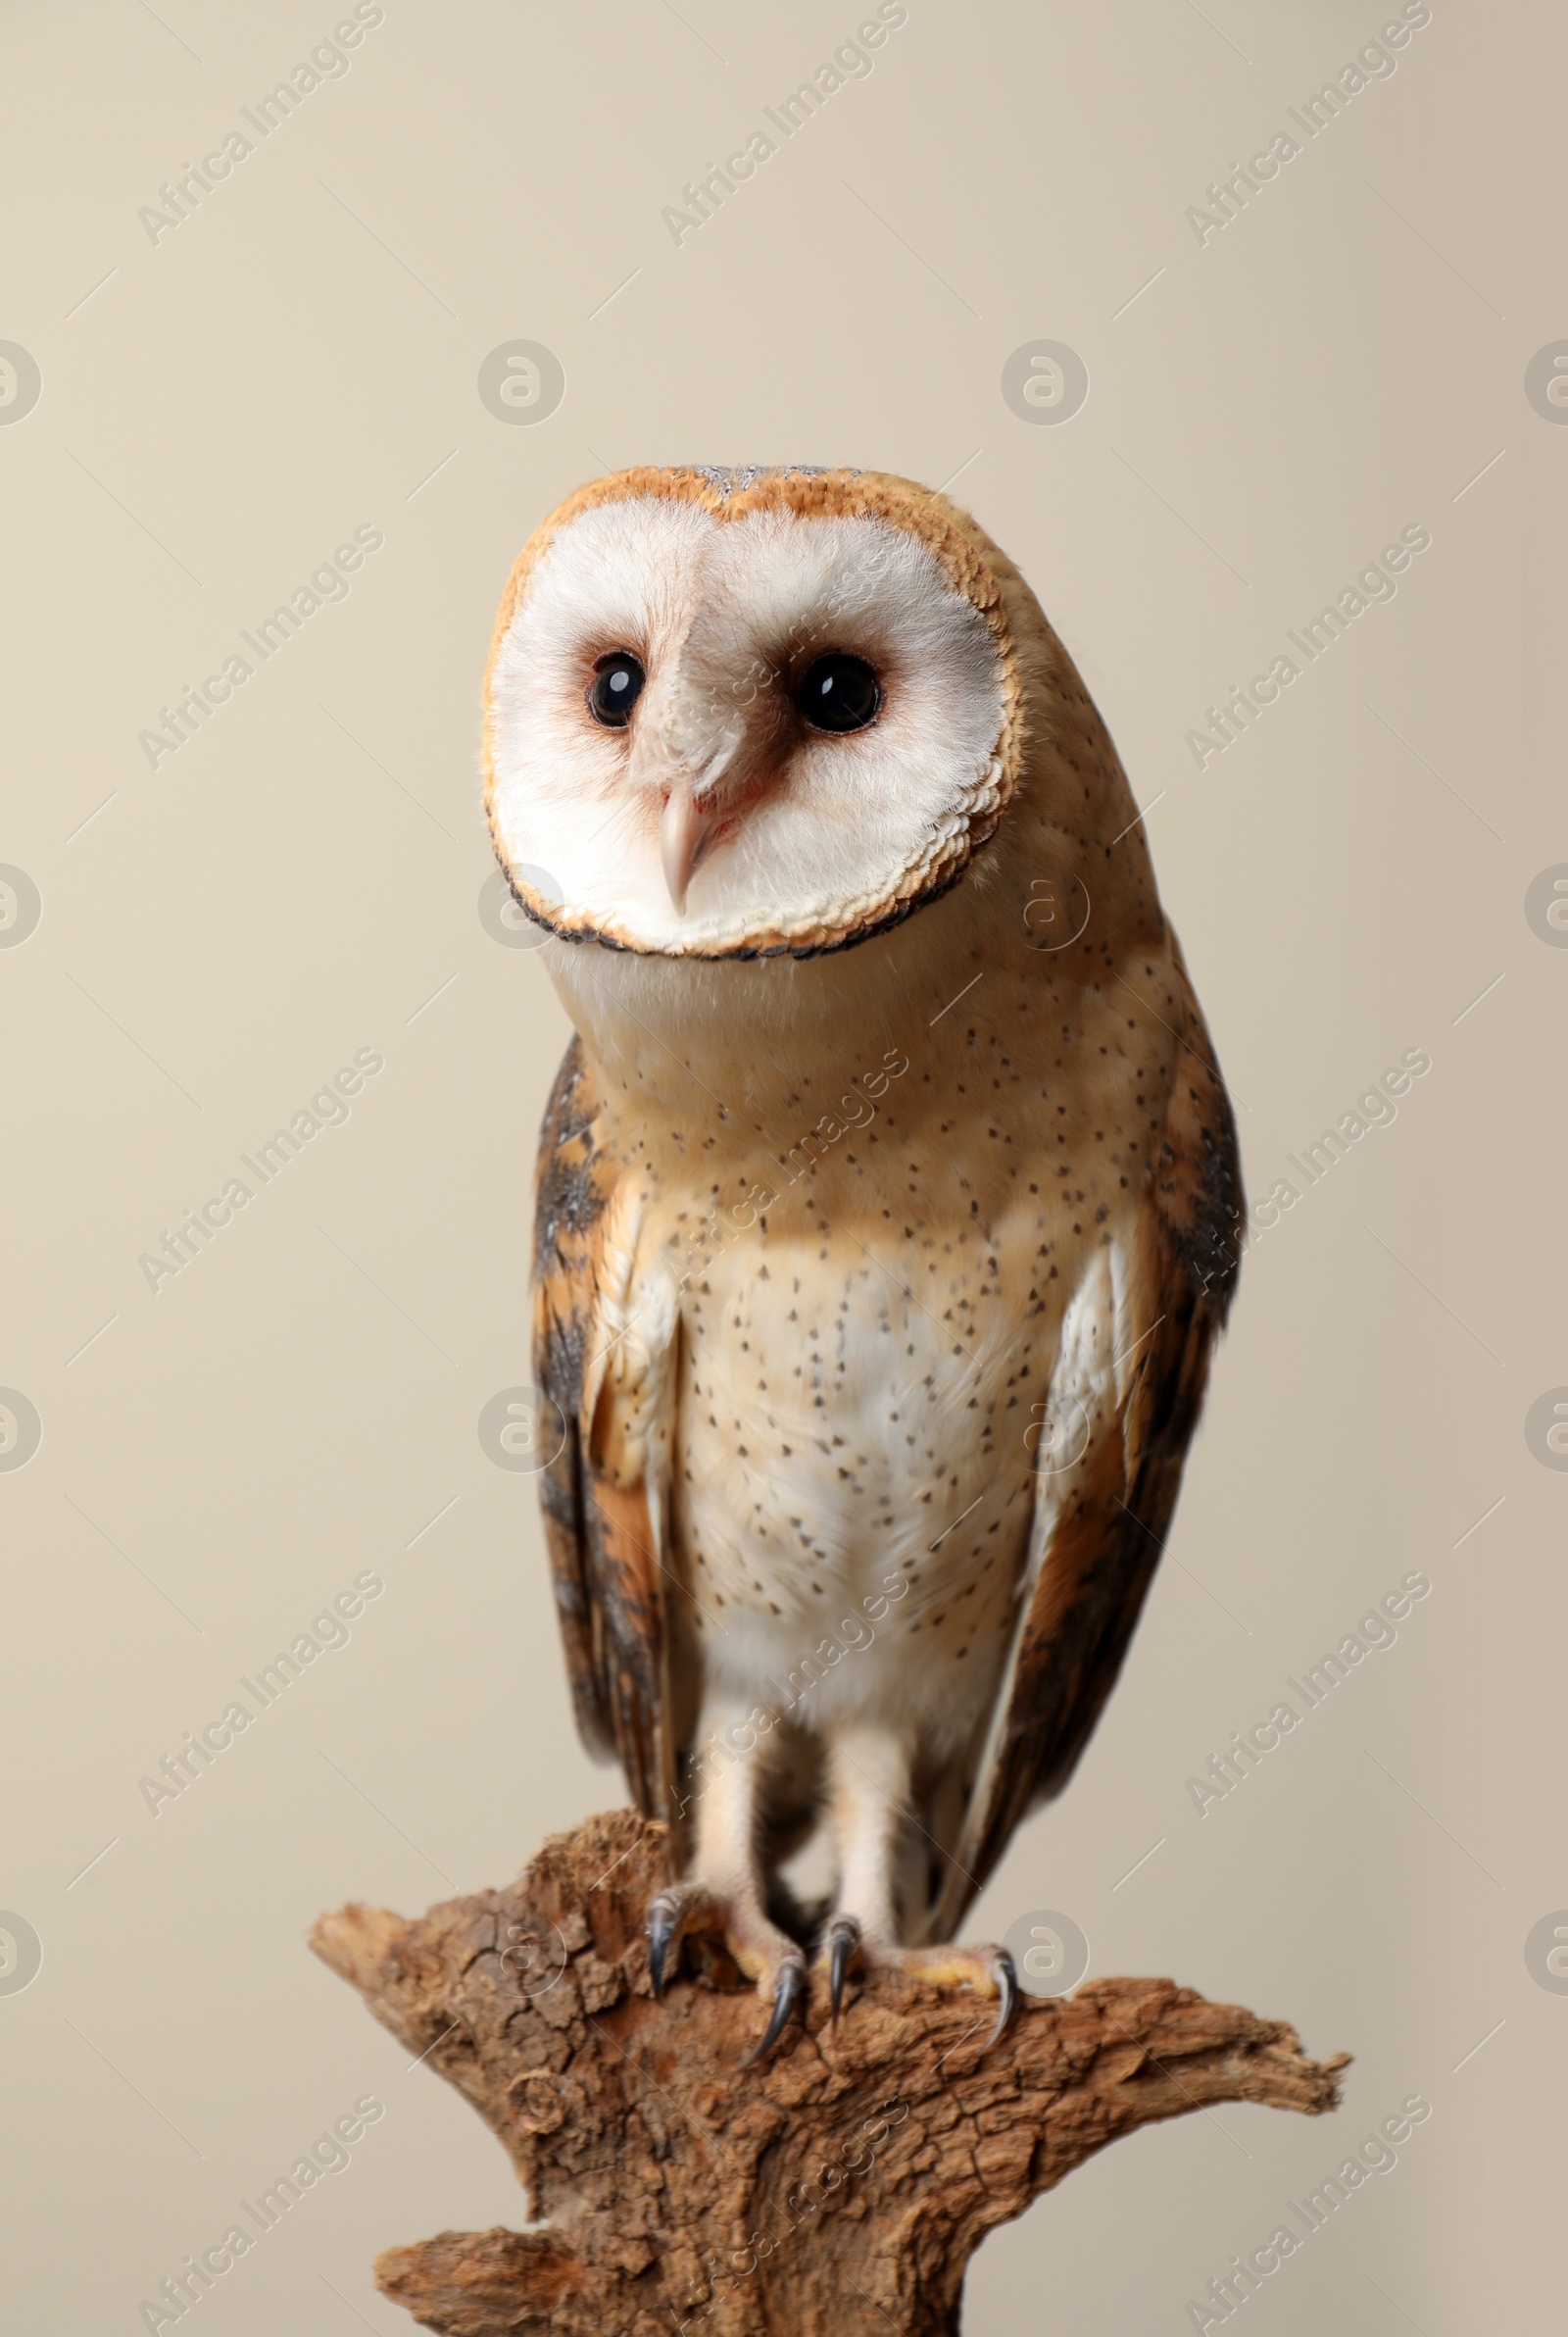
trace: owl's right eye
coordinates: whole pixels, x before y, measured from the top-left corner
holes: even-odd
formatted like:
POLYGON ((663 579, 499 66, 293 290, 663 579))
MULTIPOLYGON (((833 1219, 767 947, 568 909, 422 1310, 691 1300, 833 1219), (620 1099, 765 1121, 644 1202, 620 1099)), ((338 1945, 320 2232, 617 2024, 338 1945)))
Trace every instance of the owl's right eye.
POLYGON ((816 659, 805 674, 797 694, 798 707, 811 726, 837 735, 858 730, 875 721, 883 697, 874 670, 863 659, 847 653, 831 652, 816 659))
POLYGON ((616 651, 601 658, 596 664, 594 677, 587 693, 587 705, 593 718, 600 725, 614 728, 624 727, 629 720, 632 709, 645 684, 646 674, 641 662, 629 653, 616 651))

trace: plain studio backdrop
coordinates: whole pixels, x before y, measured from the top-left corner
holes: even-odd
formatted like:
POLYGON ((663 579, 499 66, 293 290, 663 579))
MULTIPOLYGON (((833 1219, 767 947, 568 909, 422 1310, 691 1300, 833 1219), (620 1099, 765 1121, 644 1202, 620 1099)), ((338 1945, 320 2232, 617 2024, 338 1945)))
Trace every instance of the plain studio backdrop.
POLYGON ((27 9, 4 10, 10 250, 0 319, 8 619, 0 924, 6 1140, 0 1483, 7 1623, 0 2000, 9 2328, 111 2333, 364 2096, 382 2106, 352 2150, 186 2316, 218 2337, 410 2328, 368 2277, 380 2247, 526 2215, 501 2151, 454 2091, 402 2052, 303 1945, 313 1916, 356 1897, 405 1910, 512 1878, 545 1835, 625 1797, 574 1736, 530 1475, 494 1465, 479 1415, 529 1376, 527 1281, 536 1128, 568 1031, 535 952, 491 919, 476 775, 479 682, 500 584, 531 528, 578 481, 628 463, 845 462, 951 485, 1029 576, 1117 738, 1236 1103, 1250 1198, 1297 1188, 1250 1255, 1170 1543, 1120 1685, 1067 1796, 1021 1828, 966 1935, 1055 1909, 1083 1927, 1096 1973, 1160 1973, 1297 2024, 1308 2052, 1356 2056, 1334 2120, 1229 2108, 1116 2147, 985 2245, 968 2292, 968 2328, 1162 2332, 1412 2094, 1432 2114, 1247 2302, 1248 2324, 1286 2334, 1538 2330, 1561 2292, 1544 2241, 1559 2203, 1568 1879, 1560 1813, 1564 1340, 1561 1213, 1564 812, 1550 620, 1562 610, 1564 261, 1546 242, 1564 64, 1561 18, 1458 0, 979 7, 600 0, 580 8, 121 1, 27 9), (1223 1797, 1190 1783, 1285 1698, 1306 1717, 1223 1797), (352 1093, 267 1183, 241 1166, 345 1069, 352 1093), (239 1697, 256 1716, 176 1794, 142 1783, 239 1697), (140 1263, 237 1177, 254 1193, 175 1274, 140 1263), (266 1706, 246 1688, 344 1595, 315 1659, 266 1706), (1312 1711, 1288 1686, 1353 1633, 1367 1650, 1312 1711), (1301 671, 1248 722, 1213 719, 1284 655, 1301 671), (1408 1051, 1431 1061, 1376 1125, 1356 1103, 1408 1051), (1431 1584, 1384 1646, 1359 1624, 1411 1572, 1431 1584), (1408 529, 1431 542, 1383 585, 1355 582, 1408 529), (1307 1148, 1351 1115, 1363 1129, 1312 1182, 1307 1148), (1289 639, 1333 602, 1349 622, 1312 658, 1289 639))

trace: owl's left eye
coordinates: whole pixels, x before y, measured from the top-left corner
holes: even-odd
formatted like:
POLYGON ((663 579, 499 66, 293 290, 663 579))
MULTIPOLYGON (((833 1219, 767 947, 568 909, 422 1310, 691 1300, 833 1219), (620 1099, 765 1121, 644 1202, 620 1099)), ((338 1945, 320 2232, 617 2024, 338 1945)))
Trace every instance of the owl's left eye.
POLYGON ((881 692, 874 670, 863 660, 849 653, 835 652, 818 657, 805 673, 797 692, 797 705, 810 725, 838 735, 868 726, 875 719, 881 703, 881 692))
POLYGON ((645 684, 645 671, 639 660, 629 653, 616 651, 601 658, 596 665, 594 677, 587 694, 587 704, 593 719, 604 727, 623 727, 628 722, 632 709, 645 684))

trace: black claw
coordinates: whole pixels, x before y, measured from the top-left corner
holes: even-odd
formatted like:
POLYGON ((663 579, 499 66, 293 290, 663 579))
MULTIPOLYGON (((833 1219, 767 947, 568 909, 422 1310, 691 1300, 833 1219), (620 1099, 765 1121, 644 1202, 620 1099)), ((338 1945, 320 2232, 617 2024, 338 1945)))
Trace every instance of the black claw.
POLYGON ((760 2044, 742 2060, 740 2066, 750 2067, 763 2061, 775 2046, 803 1994, 806 1976, 804 1960, 793 1959, 780 1966, 769 2022, 760 2044))
POLYGON ((665 1966, 671 1942, 675 1934, 678 1913, 673 1897, 662 1893, 651 1903, 648 1914, 647 1930, 650 1979, 657 1999, 662 1999, 665 1982, 665 1966))
POLYGON ((997 1954, 993 1968, 999 1987, 1000 2008, 997 2021, 986 2047, 987 2052, 1000 2041, 1009 2028, 1016 2013, 1019 1993, 1014 1963, 1009 1951, 1001 1948, 997 1954))
POLYGON ((845 1982, 853 1955, 859 1947, 861 1935, 858 1923, 851 1916, 841 1914, 835 1917, 829 1929, 830 1957, 829 1966, 831 2018, 836 2023, 841 2008, 845 1982))

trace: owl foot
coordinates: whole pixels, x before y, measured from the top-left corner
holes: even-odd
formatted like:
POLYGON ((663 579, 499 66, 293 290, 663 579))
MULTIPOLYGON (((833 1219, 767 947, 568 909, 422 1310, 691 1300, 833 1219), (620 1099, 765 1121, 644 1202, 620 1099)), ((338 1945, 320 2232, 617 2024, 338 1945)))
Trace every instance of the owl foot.
POLYGON ((820 1958, 827 1964, 832 2019, 837 2022, 847 1974, 854 1968, 879 1968, 893 1970, 941 1989, 971 1988, 977 1995, 999 1999, 998 2018, 983 2050, 988 2052, 1008 2030, 1016 2014, 1019 1992, 1013 1960, 1005 1948, 934 1946, 910 1949, 864 1942, 857 1918, 843 1914, 833 1916, 823 1936, 820 1958))
POLYGON ((755 2065, 772 2051, 805 1994, 806 1960, 797 1943, 738 1899, 731 1899, 698 1882, 685 1882, 666 1888, 650 1905, 647 1922, 650 1980, 660 1998, 678 1968, 682 1942, 689 1935, 714 1935, 742 1974, 754 1980, 770 2004, 770 2015, 760 2042, 744 2058, 741 2066, 755 2065))

